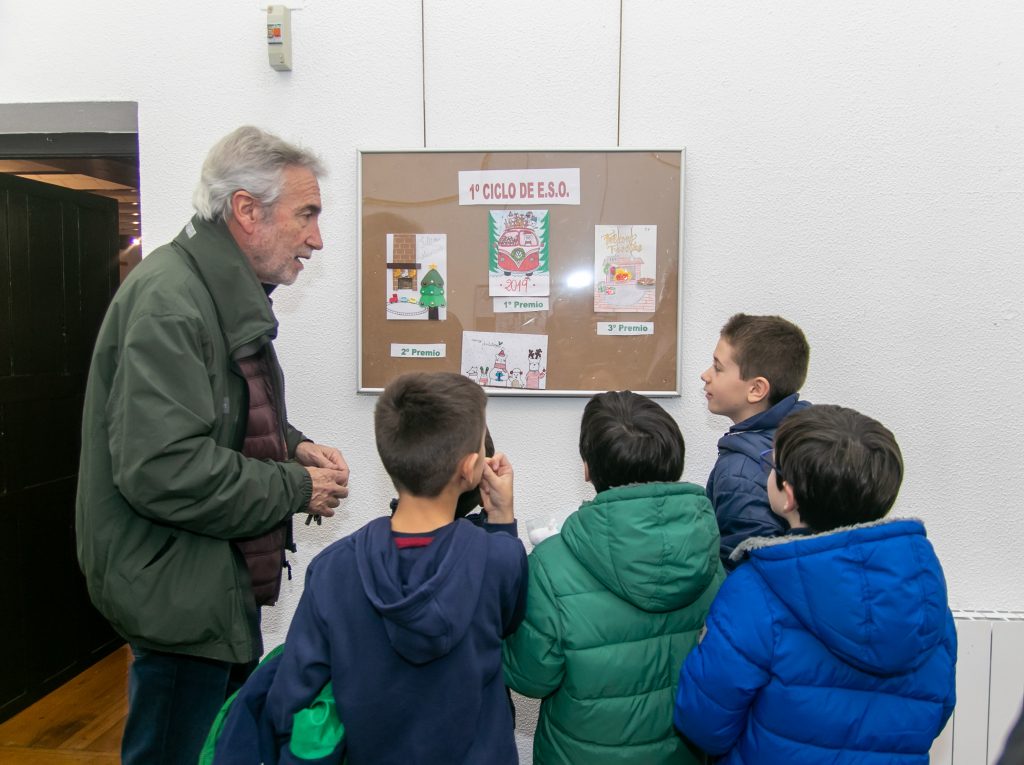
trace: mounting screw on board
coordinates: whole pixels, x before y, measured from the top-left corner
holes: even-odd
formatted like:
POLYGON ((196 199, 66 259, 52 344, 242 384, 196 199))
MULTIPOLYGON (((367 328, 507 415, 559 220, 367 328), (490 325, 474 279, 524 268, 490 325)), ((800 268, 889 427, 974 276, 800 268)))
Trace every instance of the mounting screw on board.
POLYGON ((285 5, 268 5, 267 10, 267 39, 269 62, 272 68, 279 71, 291 71, 292 67, 291 20, 291 10, 285 5))

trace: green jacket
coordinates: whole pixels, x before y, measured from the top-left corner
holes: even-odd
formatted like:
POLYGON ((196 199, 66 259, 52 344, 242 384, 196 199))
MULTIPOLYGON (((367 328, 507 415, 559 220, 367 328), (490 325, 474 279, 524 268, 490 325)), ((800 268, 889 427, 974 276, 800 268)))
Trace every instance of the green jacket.
POLYGON ((524 622, 504 644, 505 683, 522 694, 543 699, 534 742, 534 762, 540 765, 559 763, 634 763, 645 765, 702 762, 701 755, 691 752, 674 731, 672 713, 679 668, 695 644, 709 607, 725 576, 718 557, 719 537, 714 511, 700 486, 687 483, 654 483, 618 487, 602 492, 566 520, 560 534, 544 541, 530 554, 527 608, 524 622))
POLYGON ((195 216, 172 243, 156 250, 132 271, 113 299, 96 341, 85 394, 76 517, 78 555, 93 603, 126 640, 146 648, 234 662, 254 660, 262 651, 255 604, 244 563, 228 540, 262 534, 308 505, 313 485, 307 471, 299 464, 246 459, 241 453, 248 416, 248 387, 232 359, 247 357, 266 344, 290 456, 304 436, 286 422, 282 376, 271 344, 278 327, 265 291, 224 224, 205 222, 195 216))

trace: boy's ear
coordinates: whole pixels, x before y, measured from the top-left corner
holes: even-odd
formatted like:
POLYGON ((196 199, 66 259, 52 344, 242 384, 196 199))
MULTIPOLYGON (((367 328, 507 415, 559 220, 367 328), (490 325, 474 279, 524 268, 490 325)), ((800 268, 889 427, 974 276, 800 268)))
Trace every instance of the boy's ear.
POLYGON ((477 485, 474 481, 477 462, 481 457, 479 453, 469 453, 459 462, 457 476, 467 488, 472 488, 477 485))
POLYGON ((590 481, 589 467, 586 461, 583 462, 584 474, 584 481, 589 483, 590 481))
POLYGON ((794 490, 791 484, 787 481, 783 481, 783 491, 785 495, 785 506, 784 508, 787 513, 794 512, 798 513, 799 509, 795 496, 794 490))
POLYGON ((755 404, 767 399, 770 389, 770 382, 764 377, 758 376, 749 382, 748 391, 748 403, 755 404))

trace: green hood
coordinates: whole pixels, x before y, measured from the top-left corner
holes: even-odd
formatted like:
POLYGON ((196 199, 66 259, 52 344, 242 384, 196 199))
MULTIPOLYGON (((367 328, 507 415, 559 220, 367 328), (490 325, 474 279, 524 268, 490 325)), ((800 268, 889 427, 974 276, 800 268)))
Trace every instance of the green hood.
POLYGON ((714 514, 702 488, 690 483, 649 483, 614 488, 600 493, 567 519, 561 531, 563 541, 582 566, 607 589, 636 607, 649 612, 668 612, 690 605, 706 591, 718 569, 718 555, 708 555, 708 549, 718 550, 710 541, 718 535, 714 514), (678 532, 681 527, 690 532, 682 540, 678 532))

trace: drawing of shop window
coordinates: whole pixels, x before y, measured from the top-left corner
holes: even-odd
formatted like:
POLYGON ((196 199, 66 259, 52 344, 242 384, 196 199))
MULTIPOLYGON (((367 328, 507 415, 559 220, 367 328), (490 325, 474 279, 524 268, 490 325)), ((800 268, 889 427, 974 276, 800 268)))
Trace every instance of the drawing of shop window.
POLYGON ((594 312, 653 312, 655 308, 655 291, 657 267, 656 225, 597 225, 595 230, 594 312))
POLYGON ((635 252, 640 248, 632 231, 632 226, 616 226, 614 233, 609 232, 604 236, 608 247, 608 255, 605 260, 605 273, 607 281, 614 284, 634 284, 642 271, 644 260, 635 252))
POLYGON ((391 271, 392 279, 392 290, 396 292, 402 290, 419 290, 418 277, 418 270, 422 267, 417 261, 416 234, 393 234, 391 261, 387 263, 387 268, 391 271))

